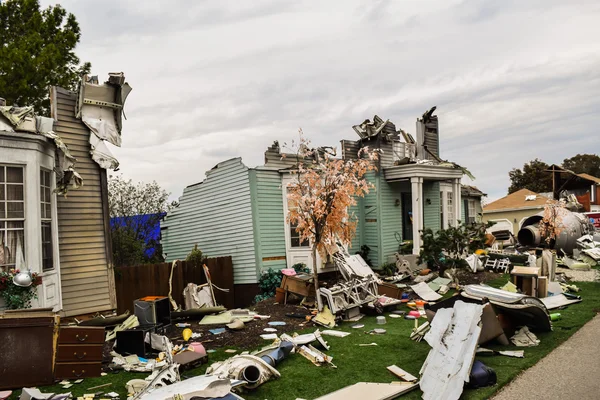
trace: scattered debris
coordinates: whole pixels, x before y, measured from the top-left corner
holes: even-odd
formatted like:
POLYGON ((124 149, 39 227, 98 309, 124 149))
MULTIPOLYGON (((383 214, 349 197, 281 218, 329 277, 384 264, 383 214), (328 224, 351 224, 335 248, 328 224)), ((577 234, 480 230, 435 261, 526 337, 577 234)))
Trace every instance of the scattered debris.
POLYGON ((436 301, 442 298, 442 296, 433 291, 424 281, 415 285, 409 287, 422 299, 428 301, 436 301))
POLYGON ((310 344, 307 346, 303 345, 296 351, 300 354, 309 360, 315 365, 320 366, 324 364, 328 364, 334 368, 338 368, 332 363, 332 357, 327 355, 315 348, 310 344))
POLYGON ((510 339, 513 344, 518 347, 533 347, 539 345, 540 342, 536 335, 531 332, 527 326, 523 326, 520 330, 516 332, 514 336, 510 339))
POLYGON ((384 383, 370 383, 360 382, 315 399, 316 400, 344 400, 351 399, 374 400, 386 400, 393 399, 403 394, 410 392, 418 386, 416 383, 400 382, 393 382, 388 384, 384 383))
POLYGON ((393 366, 388 366, 387 369, 392 373, 401 379, 408 382, 415 382, 419 379, 395 365, 391 365, 393 366))
POLYGON ((377 343, 373 342, 372 343, 362 344, 357 344, 357 345, 362 347, 369 346, 378 346, 377 343))
POLYGON ((480 347, 476 350, 476 354, 481 355, 502 355, 510 357, 519 358, 524 358, 524 350, 508 350, 498 351, 480 347))
POLYGON ((551 310, 561 308, 567 306, 571 304, 577 303, 583 301, 580 299, 568 299, 564 294, 556 295, 540 299, 544 304, 548 310, 551 310))
POLYGON ((420 386, 424 400, 433 399, 457 400, 462 393, 465 382, 469 382, 469 375, 481 329, 480 322, 484 306, 457 301, 452 308, 446 308, 438 310, 435 318, 431 324, 430 331, 425 335, 425 339, 432 348, 422 366, 420 386))
POLYGON ((318 324, 329 328, 333 328, 335 325, 335 317, 327 305, 325 305, 322 311, 317 314, 313 319, 313 323, 314 322, 318 324))
POLYGON ((330 330, 325 330, 321 332, 324 335, 338 337, 342 338, 347 336, 351 334, 352 333, 347 332, 330 330))

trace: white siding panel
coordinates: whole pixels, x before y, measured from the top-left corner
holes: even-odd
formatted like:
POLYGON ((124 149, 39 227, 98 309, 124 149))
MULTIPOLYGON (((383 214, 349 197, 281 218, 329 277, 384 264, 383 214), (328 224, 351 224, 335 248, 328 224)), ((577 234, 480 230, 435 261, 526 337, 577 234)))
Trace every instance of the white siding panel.
POLYGON ((168 262, 178 259, 185 259, 196 243, 207 257, 232 256, 235 284, 257 283, 257 270, 255 252, 249 176, 248 169, 238 157, 221 163, 207 173, 207 178, 201 183, 185 188, 178 207, 170 212, 161 224, 163 249, 168 262))

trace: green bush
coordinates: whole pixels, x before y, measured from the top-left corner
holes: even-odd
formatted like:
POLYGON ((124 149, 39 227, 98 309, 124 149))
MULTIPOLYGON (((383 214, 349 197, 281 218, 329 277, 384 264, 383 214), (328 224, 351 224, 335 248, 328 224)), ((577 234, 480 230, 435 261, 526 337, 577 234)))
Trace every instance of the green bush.
POLYGON ((197 244, 195 244, 193 249, 192 250, 187 256, 185 261, 190 263, 193 265, 198 266, 202 266, 203 263, 205 258, 202 251, 199 249, 197 244))
POLYGON ((272 297, 275 295, 276 288, 280 287, 283 275, 279 270, 274 270, 270 267, 267 271, 262 274, 259 280, 258 285, 261 291, 261 294, 257 295, 254 300, 255 302, 259 302, 272 297))
POLYGON ((486 229, 492 225, 491 223, 486 224, 482 223, 474 223, 440 230, 434 233, 431 229, 427 228, 422 231, 422 247, 419 256, 419 262, 427 262, 430 267, 438 267, 442 273, 445 268, 462 267, 467 265, 464 258, 478 249, 484 248, 484 244, 486 240, 486 229))
POLYGON ((379 271, 380 275, 385 276, 391 276, 396 275, 396 269, 397 271, 396 263, 386 263, 381 266, 379 271))

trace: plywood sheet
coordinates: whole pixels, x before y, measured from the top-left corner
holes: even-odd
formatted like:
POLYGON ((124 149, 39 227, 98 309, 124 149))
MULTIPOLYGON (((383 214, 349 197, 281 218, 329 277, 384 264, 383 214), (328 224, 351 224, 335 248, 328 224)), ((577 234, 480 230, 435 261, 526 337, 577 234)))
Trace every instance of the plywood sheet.
POLYGON ((395 398, 416 388, 418 384, 406 382, 382 383, 371 383, 359 382, 321 397, 315 400, 347 400, 351 399, 372 400, 390 400, 395 398))
POLYGON ((426 301, 436 301, 442 298, 442 296, 433 291, 425 282, 418 283, 420 284, 410 286, 413 291, 422 299, 426 301))

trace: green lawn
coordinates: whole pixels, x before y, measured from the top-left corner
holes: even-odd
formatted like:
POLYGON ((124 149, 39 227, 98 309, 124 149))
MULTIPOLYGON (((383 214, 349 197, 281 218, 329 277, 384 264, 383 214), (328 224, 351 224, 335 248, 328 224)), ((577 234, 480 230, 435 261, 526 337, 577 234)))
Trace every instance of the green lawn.
MULTIPOLYGON (((331 347, 329 352, 337 369, 326 367, 317 367, 300 355, 292 355, 277 367, 281 375, 280 379, 266 383, 253 392, 242 394, 247 399, 312 399, 356 382, 390 382, 397 379, 385 369, 388 365, 395 364, 416 376, 431 347, 424 341, 417 343, 409 340, 409 335, 414 325, 414 321, 387 318, 387 324, 383 326, 375 325, 375 317, 366 317, 360 322, 365 324, 364 329, 350 329, 351 323, 343 323, 337 328, 352 333, 344 338, 326 337, 331 347), (378 327, 387 328, 387 334, 372 336, 363 332, 378 327), (376 342, 378 346, 360 347, 356 344, 376 342)), ((533 365, 570 336, 600 311, 600 283, 578 283, 584 301, 559 311, 562 315, 562 319, 554 323, 554 331, 537 335, 541 342, 539 346, 532 348, 525 348, 525 358, 521 359, 498 356, 483 356, 478 358, 497 372, 498 386, 476 390, 466 390, 463 394, 463 399, 486 399, 522 371, 533 365)), ((122 372, 99 378, 87 379, 82 383, 70 388, 76 397, 88 392, 87 388, 105 383, 112 382, 111 387, 100 389, 106 392, 113 391, 120 393, 122 399, 126 399, 125 382, 133 378, 144 378, 146 374, 122 372)), ((220 351, 210 354, 210 362, 228 358, 230 354, 220 351)), ((207 367, 204 366, 195 370, 183 373, 184 377, 202 374, 207 367)), ((421 399, 421 392, 417 390, 402 397, 408 399, 421 399)), ((41 391, 63 391, 60 386, 43 387, 41 391)), ((490 283, 496 285, 505 283, 506 279, 490 283)), ((500 350, 501 346, 485 346, 500 350)))

